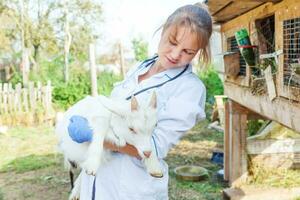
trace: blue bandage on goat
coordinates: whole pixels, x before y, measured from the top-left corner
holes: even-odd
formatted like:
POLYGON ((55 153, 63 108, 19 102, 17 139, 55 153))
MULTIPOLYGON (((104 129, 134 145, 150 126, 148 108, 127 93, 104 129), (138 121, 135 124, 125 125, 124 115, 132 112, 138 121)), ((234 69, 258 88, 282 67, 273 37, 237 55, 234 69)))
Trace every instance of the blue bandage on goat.
POLYGON ((92 140, 93 134, 93 132, 88 123, 88 121, 87 119, 83 117, 78 115, 75 115, 70 118, 70 122, 68 126, 68 129, 69 135, 72 139, 74 141, 78 143, 88 142, 92 140))

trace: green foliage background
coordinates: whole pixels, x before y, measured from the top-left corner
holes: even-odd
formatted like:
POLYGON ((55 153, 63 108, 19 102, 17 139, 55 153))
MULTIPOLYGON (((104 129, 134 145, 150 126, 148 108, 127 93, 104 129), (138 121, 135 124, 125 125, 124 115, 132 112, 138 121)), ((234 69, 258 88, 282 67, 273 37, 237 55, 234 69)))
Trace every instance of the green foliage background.
POLYGON ((210 66, 206 69, 198 72, 198 75, 201 80, 202 80, 205 86, 207 91, 207 102, 211 104, 213 104, 215 100, 214 99, 214 95, 220 95, 224 94, 224 89, 223 84, 216 71, 213 67, 214 66, 210 66))
MULTIPOLYGON (((41 61, 38 71, 31 71, 29 77, 31 81, 35 82, 40 81, 43 85, 47 84, 47 81, 50 80, 53 87, 53 101, 56 108, 61 109, 66 109, 73 104, 86 96, 90 94, 91 89, 90 76, 88 69, 89 68, 85 68, 81 62, 76 62, 75 59, 70 58, 70 79, 68 83, 64 83, 63 71, 64 63, 63 56, 58 56, 50 60, 45 60, 41 61)), ((198 77, 202 80, 206 88, 208 109, 209 110, 211 106, 214 102, 214 95, 221 95, 224 91, 223 84, 214 68, 211 65, 208 69, 197 72, 198 77)), ((119 75, 117 75, 107 72, 98 73, 98 93, 103 95, 108 96, 113 88, 114 83, 121 80, 123 78, 119 75)), ((10 81, 14 85, 22 81, 21 71, 15 71, 14 75, 10 81)))
POLYGON ((148 56, 148 43, 141 38, 134 38, 132 41, 133 51, 134 49, 135 58, 137 61, 141 61, 145 60, 148 56))

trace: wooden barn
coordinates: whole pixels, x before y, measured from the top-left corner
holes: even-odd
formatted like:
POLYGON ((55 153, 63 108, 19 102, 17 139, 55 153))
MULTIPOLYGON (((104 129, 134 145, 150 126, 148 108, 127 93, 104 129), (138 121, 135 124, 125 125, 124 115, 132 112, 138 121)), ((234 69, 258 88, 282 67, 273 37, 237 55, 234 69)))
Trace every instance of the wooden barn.
MULTIPOLYGON (((229 181, 231 186, 236 186, 243 182, 248 177, 247 158, 247 120, 252 119, 268 119, 279 123, 299 133, 300 131, 300 0, 206 0, 205 2, 208 6, 211 13, 214 19, 214 23, 220 25, 220 30, 222 41, 222 49, 224 61, 224 82, 225 94, 228 98, 225 108, 224 155, 224 179, 229 181), (242 31, 245 37, 239 37, 242 31)), ((298 148, 290 147, 294 149, 295 161, 300 163, 298 148)))

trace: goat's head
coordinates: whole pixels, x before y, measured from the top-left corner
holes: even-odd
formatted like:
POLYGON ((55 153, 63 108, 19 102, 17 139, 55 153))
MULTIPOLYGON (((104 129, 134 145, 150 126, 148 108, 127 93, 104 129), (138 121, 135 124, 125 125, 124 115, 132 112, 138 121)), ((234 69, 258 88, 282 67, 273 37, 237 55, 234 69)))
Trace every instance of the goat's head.
POLYGON ((126 130, 122 130, 125 132, 120 133, 127 143, 131 144, 137 148, 139 154, 142 158, 149 157, 152 152, 152 148, 151 141, 152 134, 157 122, 157 116, 156 112, 157 102, 156 94, 155 91, 152 95, 150 102, 144 105, 138 102, 136 98, 133 95, 130 102, 126 101, 126 105, 122 104, 122 106, 118 103, 109 106, 109 110, 122 117, 126 125, 126 130))
POLYGON ((155 93, 154 92, 148 105, 140 105, 134 95, 131 99, 130 111, 126 118, 128 127, 128 131, 129 130, 125 136, 126 137, 126 141, 136 147, 139 153, 142 158, 149 157, 152 152, 151 139, 152 134, 157 122, 156 107, 157 102, 155 93))

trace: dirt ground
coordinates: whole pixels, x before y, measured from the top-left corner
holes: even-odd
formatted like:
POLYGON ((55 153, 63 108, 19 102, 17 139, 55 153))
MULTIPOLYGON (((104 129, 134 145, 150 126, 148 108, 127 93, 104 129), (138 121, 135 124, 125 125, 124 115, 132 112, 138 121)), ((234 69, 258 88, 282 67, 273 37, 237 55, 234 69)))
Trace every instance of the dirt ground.
MULTIPOLYGON (((63 169, 61 156, 57 154, 54 147, 56 142, 50 128, 42 137, 40 131, 34 132, 32 128, 27 133, 22 136, 18 135, 18 131, 0 136, 0 145, 2 149, 0 149, 0 161, 7 163, 10 161, 10 165, 0 165, 0 200, 39 200, 43 199, 52 200, 62 200, 67 199, 70 189, 69 177, 67 172, 63 169), (30 167, 40 160, 47 161, 41 166, 37 165, 32 170, 30 167), (30 166, 26 166, 25 159, 19 159, 19 157, 24 158, 31 156, 29 164, 30 166), (26 141, 28 140, 27 146, 31 144, 33 139, 38 147, 26 147, 26 141), (18 164, 29 168, 26 170, 20 171, 18 164), (12 160, 13 156, 6 156, 9 151, 11 154, 16 153, 16 158, 12 160), (6 146, 10 143, 14 143, 14 146, 6 146), (44 151, 41 153, 41 148, 44 151)), ((206 129, 207 122, 203 122, 197 126, 185 136, 177 146, 171 150, 166 160, 170 168, 170 179, 169 188, 170 200, 214 200, 221 199, 221 192, 225 185, 216 177, 216 172, 220 167, 210 162, 211 153, 214 149, 222 147, 222 134, 211 130, 206 129), (195 183, 189 182, 184 182, 176 180, 173 170, 177 166, 187 164, 205 166, 209 171, 209 178, 203 181, 195 183)), ((22 128, 20 131, 24 131, 22 128)))

